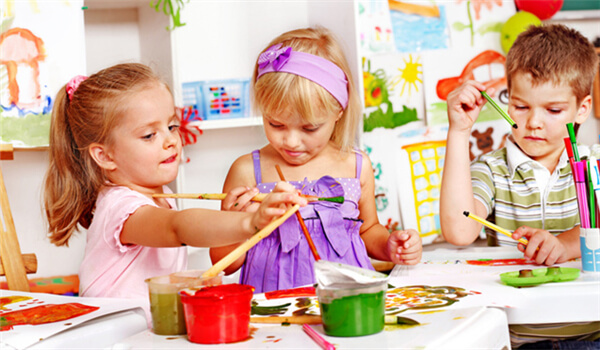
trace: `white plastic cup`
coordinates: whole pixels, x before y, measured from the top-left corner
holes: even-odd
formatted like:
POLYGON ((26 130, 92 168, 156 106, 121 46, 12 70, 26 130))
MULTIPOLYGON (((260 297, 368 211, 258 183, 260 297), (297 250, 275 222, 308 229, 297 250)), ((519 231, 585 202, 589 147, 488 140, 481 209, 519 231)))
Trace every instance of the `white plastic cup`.
POLYGON ((582 271, 585 273, 600 273, 600 228, 580 228, 580 243, 582 267, 582 271))

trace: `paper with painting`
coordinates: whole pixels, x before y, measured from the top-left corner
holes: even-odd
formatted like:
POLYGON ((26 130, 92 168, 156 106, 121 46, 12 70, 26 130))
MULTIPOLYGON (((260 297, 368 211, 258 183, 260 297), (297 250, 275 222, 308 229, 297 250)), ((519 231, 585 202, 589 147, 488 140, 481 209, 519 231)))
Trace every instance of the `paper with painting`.
POLYGON ((12 143, 14 147, 32 147, 47 146, 49 142, 50 117, 56 92, 72 77, 79 74, 85 74, 85 51, 83 23, 83 0, 74 0, 61 2, 45 1, 25 1, 5 0, 1 9, 2 21, 0 39, 0 143, 12 143))
POLYGON ((129 300, 109 298, 94 298, 72 297, 41 293, 30 293, 8 290, 0 290, 0 343, 10 346, 16 349, 24 349, 40 341, 94 319, 125 310, 135 310, 143 315, 142 302, 134 299, 129 300))

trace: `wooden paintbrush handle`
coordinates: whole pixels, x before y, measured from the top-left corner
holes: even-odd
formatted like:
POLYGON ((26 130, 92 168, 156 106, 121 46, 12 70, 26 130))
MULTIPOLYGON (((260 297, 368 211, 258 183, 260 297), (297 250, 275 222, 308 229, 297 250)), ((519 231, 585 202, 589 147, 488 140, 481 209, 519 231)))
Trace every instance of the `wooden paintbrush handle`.
POLYGON ((260 241, 269 235, 299 209, 299 205, 296 204, 285 212, 282 216, 274 220, 249 239, 236 248, 206 271, 201 277, 214 277, 216 276, 260 241))

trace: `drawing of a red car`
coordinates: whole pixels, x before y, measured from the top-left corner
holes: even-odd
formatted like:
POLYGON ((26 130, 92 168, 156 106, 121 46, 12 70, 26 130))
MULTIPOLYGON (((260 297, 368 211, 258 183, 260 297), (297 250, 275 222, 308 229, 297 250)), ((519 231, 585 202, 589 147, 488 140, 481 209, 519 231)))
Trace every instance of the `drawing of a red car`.
POLYGON ((507 83, 504 71, 504 65, 506 58, 501 54, 492 50, 487 50, 480 53, 467 63, 460 76, 440 79, 436 86, 436 91, 437 95, 440 99, 445 101, 450 92, 468 80, 476 80, 481 82, 488 88, 495 88, 497 92, 493 93, 504 103, 508 102, 508 96, 506 88, 507 83), (499 74, 497 67, 502 67, 502 72, 499 74))

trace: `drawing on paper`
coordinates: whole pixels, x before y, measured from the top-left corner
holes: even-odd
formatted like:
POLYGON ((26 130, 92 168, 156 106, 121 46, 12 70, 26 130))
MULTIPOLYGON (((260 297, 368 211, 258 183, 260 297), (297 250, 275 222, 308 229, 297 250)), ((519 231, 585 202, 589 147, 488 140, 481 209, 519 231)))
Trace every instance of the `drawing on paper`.
POLYGON ((449 47, 449 36, 447 27, 445 6, 430 5, 426 5, 396 1, 389 1, 391 19, 396 50, 400 52, 419 52, 429 50, 444 49, 449 47))
MULTIPOLYGON (((482 293, 475 291, 468 291, 464 288, 449 286, 436 286, 414 285, 412 286, 392 287, 387 290, 386 294, 385 313, 389 315, 393 315, 412 310, 435 309, 450 306, 464 298, 470 295, 477 295, 482 293)), ((253 298, 251 313, 254 316, 290 316, 313 315, 320 315, 319 303, 317 296, 290 297, 275 299, 265 299, 262 295, 258 294, 253 298)))
POLYGON ((422 78, 422 66, 419 55, 410 55, 389 54, 363 59, 363 80, 365 101, 365 112, 363 118, 364 125, 362 130, 369 132, 379 127, 390 129, 418 120, 418 108, 422 105, 423 93, 420 89, 423 83, 422 78))
POLYGON ((393 34, 388 6, 386 2, 375 0, 358 0, 358 9, 359 17, 357 22, 359 23, 359 38, 360 48, 363 55, 371 53, 377 53, 394 52, 394 43, 393 34))
POLYGON ((52 323, 65 320, 84 315, 99 309, 97 306, 90 306, 78 303, 68 303, 64 304, 46 304, 24 309, 0 313, 0 331, 5 331, 12 330, 14 326, 25 325, 39 325, 48 323, 52 323))
MULTIPOLYGON (((476 21, 480 21, 482 7, 485 7, 489 12, 485 17, 489 19, 491 14, 494 13, 494 3, 499 7, 502 7, 503 0, 468 0, 466 3, 466 17, 467 23, 463 23, 460 19, 453 22, 452 25, 453 30, 458 31, 468 31, 470 35, 470 45, 474 47, 476 34, 482 36, 489 32, 497 32, 499 33, 504 22, 502 21, 498 21, 492 16, 492 20, 487 20, 476 27, 476 21), (475 12, 474 20, 472 11, 475 12)), ((464 0, 457 0, 457 4, 461 4, 464 0)))
POLYGON ((65 1, 59 4, 51 2, 4 0, 1 9, 2 25, 0 29, 0 143, 11 143, 16 147, 32 147, 47 146, 49 142, 49 132, 53 98, 60 87, 74 75, 85 73, 85 60, 82 0, 65 1))

